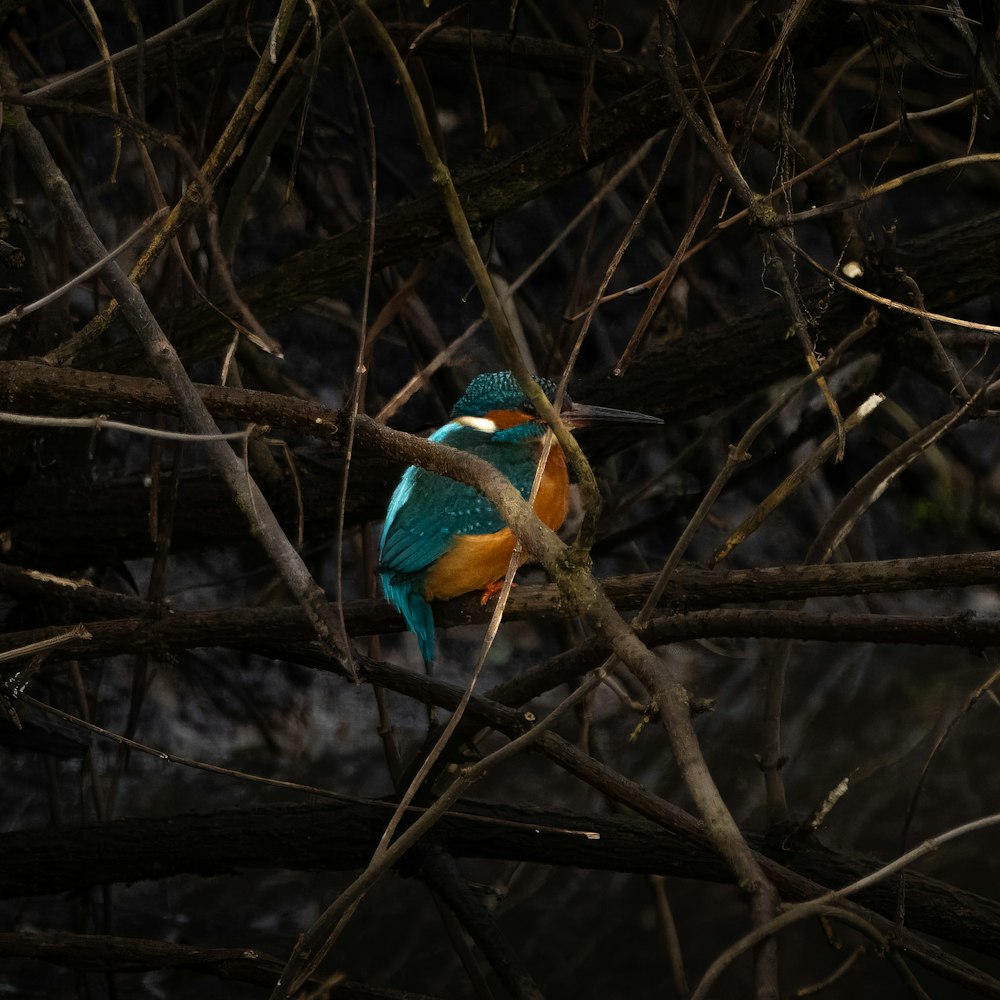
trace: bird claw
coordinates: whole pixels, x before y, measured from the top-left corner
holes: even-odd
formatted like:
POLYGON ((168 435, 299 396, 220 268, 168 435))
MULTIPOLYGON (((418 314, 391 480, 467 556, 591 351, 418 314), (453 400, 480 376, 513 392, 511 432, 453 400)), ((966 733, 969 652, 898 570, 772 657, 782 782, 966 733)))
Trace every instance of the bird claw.
MULTIPOLYGON (((480 602, 482 606, 486 606, 490 599, 500 593, 503 588, 503 580, 498 580, 492 582, 485 587, 482 593, 480 602)), ((516 583, 512 583, 512 587, 518 586, 516 583)))

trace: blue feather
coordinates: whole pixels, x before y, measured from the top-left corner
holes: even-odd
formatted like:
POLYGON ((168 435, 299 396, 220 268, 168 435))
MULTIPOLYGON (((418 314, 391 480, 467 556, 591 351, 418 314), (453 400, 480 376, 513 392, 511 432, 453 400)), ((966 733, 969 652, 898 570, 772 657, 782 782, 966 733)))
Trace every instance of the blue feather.
POLYGON ((435 642, 434 623, 430 605, 421 594, 423 573, 416 578, 389 572, 381 574, 381 581, 384 594, 403 616, 410 630, 416 634, 422 658, 427 663, 433 662, 435 655, 435 642))
MULTIPOLYGON (((527 404, 527 400, 518 382, 510 371, 480 374, 474 378, 452 410, 452 417, 468 415, 482 415, 491 410, 522 410, 527 404)), ((550 401, 554 400, 557 388, 555 383, 548 379, 535 376, 534 380, 546 395, 550 401)))

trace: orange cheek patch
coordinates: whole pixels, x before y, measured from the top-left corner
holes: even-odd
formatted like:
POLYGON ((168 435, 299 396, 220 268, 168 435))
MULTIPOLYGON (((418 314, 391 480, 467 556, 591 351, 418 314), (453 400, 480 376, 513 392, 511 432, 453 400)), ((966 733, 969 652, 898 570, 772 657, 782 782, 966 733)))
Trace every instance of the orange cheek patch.
POLYGON ((494 410, 486 413, 485 418, 493 422, 499 430, 504 430, 530 421, 532 418, 525 414, 515 410, 494 410))

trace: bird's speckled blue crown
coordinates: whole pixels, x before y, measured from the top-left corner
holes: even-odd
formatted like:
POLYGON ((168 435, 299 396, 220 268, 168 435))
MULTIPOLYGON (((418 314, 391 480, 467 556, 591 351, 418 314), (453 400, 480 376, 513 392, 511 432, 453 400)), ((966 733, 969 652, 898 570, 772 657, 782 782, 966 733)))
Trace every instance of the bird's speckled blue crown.
MULTIPOLYGON (((493 410, 519 410, 528 405, 528 401, 513 374, 509 371, 480 374, 472 380, 463 396, 456 403, 451 414, 453 418, 468 416, 482 416, 493 410)), ((557 387, 551 380, 533 375, 534 380, 552 403, 555 399, 557 387)), ((564 395, 564 402, 569 403, 568 397, 564 395)))

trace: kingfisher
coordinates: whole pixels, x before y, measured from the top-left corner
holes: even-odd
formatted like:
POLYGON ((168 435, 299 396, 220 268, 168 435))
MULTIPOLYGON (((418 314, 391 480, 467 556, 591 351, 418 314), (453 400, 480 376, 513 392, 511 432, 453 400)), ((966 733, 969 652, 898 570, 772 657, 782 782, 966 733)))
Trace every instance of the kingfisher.
MULTIPOLYGON (((484 589, 484 603, 506 573, 517 541, 492 503, 473 488, 412 465, 404 473, 391 498, 382 533, 378 568, 384 594, 403 616, 410 630, 416 634, 422 658, 429 665, 435 658, 434 620, 429 602, 484 589)), ((529 498, 548 430, 510 371, 482 374, 474 378, 451 412, 451 420, 431 435, 429 439, 477 455, 500 469, 525 499, 529 498)), ((553 440, 534 502, 534 511, 549 528, 557 531, 566 519, 569 503, 569 481, 566 459, 561 447, 553 440)), ((571 429, 600 421, 660 424, 659 418, 622 410, 575 404, 564 394, 559 414, 571 429)), ((556 397, 556 383, 534 375, 534 380, 553 404, 556 397)))

